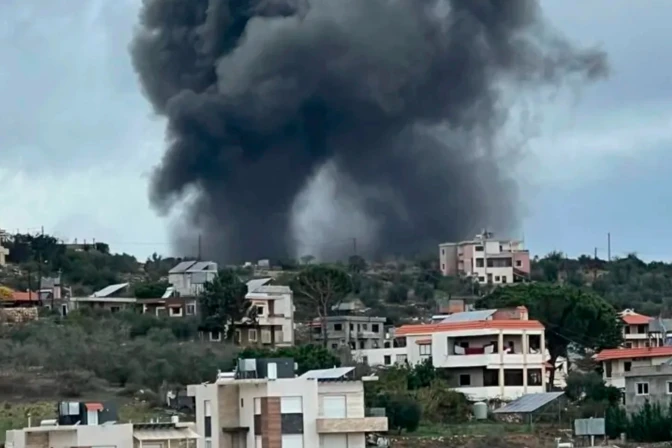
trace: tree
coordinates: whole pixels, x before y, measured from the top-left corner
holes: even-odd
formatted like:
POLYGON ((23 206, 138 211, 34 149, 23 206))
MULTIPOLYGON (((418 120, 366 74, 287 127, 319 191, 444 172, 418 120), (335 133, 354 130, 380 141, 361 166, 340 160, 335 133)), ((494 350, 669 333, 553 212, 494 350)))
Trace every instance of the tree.
POLYGON ((404 430, 411 432, 415 431, 419 425, 421 417, 421 407, 410 395, 397 394, 395 395, 381 397, 381 405, 385 408, 388 419, 388 424, 389 428, 395 430, 400 434, 404 430))
POLYGON ((13 293, 11 289, 6 287, 0 286, 0 300, 11 300, 13 297, 13 293))
POLYGON ((346 295, 350 292, 352 287, 350 278, 347 273, 340 269, 323 265, 311 265, 299 273, 294 280, 291 287, 297 299, 302 300, 309 306, 314 309, 320 320, 322 329, 323 344, 325 348, 327 345, 327 318, 332 307, 339 305, 346 295))
POLYGON ((169 285, 167 282, 147 282, 139 284, 134 287, 134 295, 136 298, 143 299, 159 298, 162 297, 169 285))
POLYGON ((250 311, 251 302, 245 298, 247 291, 247 285, 240 280, 232 270, 223 270, 211 281, 205 283, 203 292, 199 298, 199 303, 203 320, 202 327, 208 331, 217 331, 224 332, 227 340, 232 340, 236 328, 241 321, 252 318, 250 311))
POLYGON ((353 273, 357 273, 358 274, 364 272, 367 268, 367 264, 363 257, 356 255, 351 255, 348 260, 348 270, 353 273))
POLYGON ((387 298, 388 302, 398 304, 405 303, 408 298, 409 288, 402 284, 396 284, 389 288, 387 298))
MULTIPOLYGON (((546 346, 550 355, 550 364, 555 367, 558 356, 562 356, 568 359, 568 348, 571 343, 592 351, 618 347, 622 342, 622 323, 615 309, 601 297, 593 293, 573 287, 542 283, 530 283, 497 288, 490 294, 480 301, 479 306, 486 308, 502 308, 520 306, 526 306, 532 319, 539 320, 545 327, 546 346)), ((549 383, 553 384, 555 371, 552 369, 549 383)))

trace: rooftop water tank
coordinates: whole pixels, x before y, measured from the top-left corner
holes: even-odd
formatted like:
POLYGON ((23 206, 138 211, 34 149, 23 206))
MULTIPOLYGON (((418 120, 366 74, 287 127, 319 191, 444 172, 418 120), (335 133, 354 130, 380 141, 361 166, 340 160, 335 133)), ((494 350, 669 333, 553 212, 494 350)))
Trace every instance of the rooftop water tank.
POLYGON ((488 416, 488 407, 486 403, 482 402, 478 402, 473 405, 473 410, 474 418, 477 420, 486 420, 488 416))

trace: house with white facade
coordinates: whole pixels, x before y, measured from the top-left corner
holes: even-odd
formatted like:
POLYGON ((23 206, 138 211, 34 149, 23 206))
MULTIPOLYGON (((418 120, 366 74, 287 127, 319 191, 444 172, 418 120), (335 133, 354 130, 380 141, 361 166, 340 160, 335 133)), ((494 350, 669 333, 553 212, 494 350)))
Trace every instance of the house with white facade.
POLYGON ((364 387, 363 382, 351 378, 352 367, 309 371, 300 376, 294 375, 294 362, 290 359, 275 359, 259 360, 239 360, 238 370, 230 374, 219 374, 216 382, 188 386, 188 395, 195 398, 196 428, 204 437, 197 448, 365 448, 365 434, 371 432, 385 432, 388 428, 387 418, 383 416, 368 416, 364 404, 364 387))
POLYGON ((650 347, 608 349, 601 351, 595 356, 595 360, 602 364, 603 378, 607 385, 617 387, 623 389, 626 387, 626 375, 630 373, 633 368, 642 368, 656 366, 666 363, 672 359, 672 346, 668 346, 650 347))
POLYGON ((650 334, 650 325, 654 319, 651 317, 637 313, 631 309, 627 309, 619 313, 623 322, 623 338, 625 348, 639 348, 662 345, 658 339, 657 335, 650 334))
POLYGON ((445 276, 468 276, 482 284, 507 284, 529 280, 531 270, 529 251, 524 249, 522 241, 494 238, 493 234, 485 231, 481 234, 476 236, 473 240, 439 244, 439 263, 441 272, 445 276))
POLYGON ((194 297, 199 295, 203 290, 205 283, 213 280, 217 275, 218 271, 218 267, 217 263, 210 261, 186 261, 180 263, 171 269, 168 274, 168 280, 172 288, 173 295, 185 297, 194 297))
POLYGON ((370 365, 390 365, 403 362, 414 364, 430 359, 435 368, 449 369, 451 386, 474 400, 495 399, 512 400, 525 394, 546 392, 547 355, 543 325, 535 320, 530 320, 525 306, 514 309, 498 310, 484 310, 454 314, 437 323, 400 326, 395 332, 396 347, 367 350, 352 350, 353 357, 370 365))

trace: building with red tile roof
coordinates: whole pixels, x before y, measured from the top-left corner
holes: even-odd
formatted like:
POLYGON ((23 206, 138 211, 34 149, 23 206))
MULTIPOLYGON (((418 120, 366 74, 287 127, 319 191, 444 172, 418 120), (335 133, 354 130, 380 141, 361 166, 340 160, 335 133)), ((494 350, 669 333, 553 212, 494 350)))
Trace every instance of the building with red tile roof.
POLYGON ((600 352, 595 356, 595 361, 602 363, 603 373, 603 377, 607 385, 621 388, 625 388, 625 376, 634 368, 649 367, 667 363, 668 361, 672 360, 672 346, 663 346, 659 347, 645 347, 629 348, 607 349, 600 352))

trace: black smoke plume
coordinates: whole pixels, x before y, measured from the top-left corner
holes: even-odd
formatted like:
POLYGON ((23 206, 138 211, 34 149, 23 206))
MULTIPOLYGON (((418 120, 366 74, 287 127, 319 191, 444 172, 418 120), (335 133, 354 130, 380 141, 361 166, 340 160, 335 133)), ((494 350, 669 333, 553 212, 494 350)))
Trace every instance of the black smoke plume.
MULTIPOLYGON (((434 247, 439 241, 470 237, 481 228, 515 230, 519 215, 515 182, 507 175, 514 161, 499 140, 514 93, 553 87, 567 80, 587 80, 606 74, 606 56, 598 51, 577 49, 545 25, 537 1, 526 0, 144 0, 140 13, 140 24, 130 51, 144 91, 157 113, 168 118, 167 150, 152 179, 151 200, 158 210, 167 211, 191 194, 187 211, 191 246, 201 232, 205 252, 225 262, 291 256, 300 235, 292 235, 293 204, 315 174, 328 162, 337 168, 336 208, 341 197, 349 196, 375 227, 374 235, 359 242, 369 255, 408 253, 434 247)), ((334 234, 358 235, 345 214, 325 227, 303 231, 321 232, 322 256, 340 255, 352 246, 333 245, 334 234)), ((322 210, 333 204, 317 204, 322 210)))

